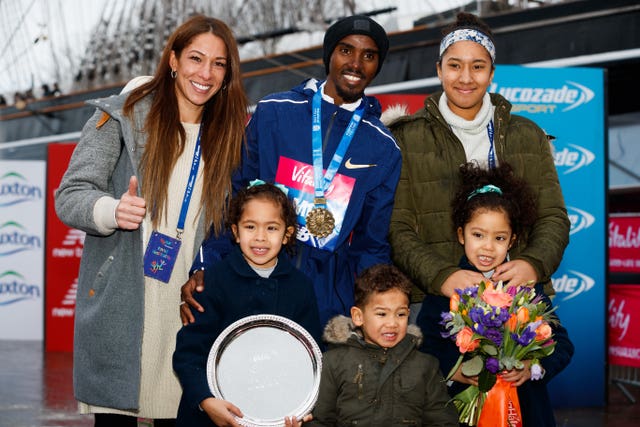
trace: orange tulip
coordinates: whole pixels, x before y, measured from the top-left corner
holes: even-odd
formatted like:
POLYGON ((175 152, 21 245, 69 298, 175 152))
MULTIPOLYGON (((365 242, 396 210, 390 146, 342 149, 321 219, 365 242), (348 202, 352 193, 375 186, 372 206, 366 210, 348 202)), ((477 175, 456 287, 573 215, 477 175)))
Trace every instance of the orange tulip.
POLYGON ((465 353, 468 351, 472 351, 479 347, 480 340, 478 339, 472 340, 473 332, 470 327, 466 326, 466 327, 459 331, 456 337, 456 343, 461 353, 465 353))
POLYGON ((547 322, 542 322, 538 327, 536 330, 536 340, 539 341, 545 341, 550 338, 552 334, 552 330, 550 326, 547 322))
POLYGON ((512 313, 510 317, 506 323, 506 326, 509 331, 516 331, 518 322, 517 315, 512 313))
POLYGON ((522 306, 518 308, 517 312, 517 316, 518 320, 521 324, 525 323, 529 321, 530 314, 528 309, 526 307, 522 306))
POLYGON ((456 292, 454 292, 450 299, 450 311, 455 312, 457 311, 459 306, 460 298, 459 294, 456 292))

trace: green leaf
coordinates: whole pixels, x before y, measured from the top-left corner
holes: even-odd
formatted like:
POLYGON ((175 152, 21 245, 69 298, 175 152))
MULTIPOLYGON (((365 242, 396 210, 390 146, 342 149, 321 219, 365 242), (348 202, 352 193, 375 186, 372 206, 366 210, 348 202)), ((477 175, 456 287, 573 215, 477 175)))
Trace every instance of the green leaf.
POLYGON ((492 345, 487 344, 483 344, 481 347, 483 351, 483 352, 490 356, 494 356, 494 357, 498 355, 498 351, 496 347, 492 345))
POLYGON ((480 374, 484 367, 484 363, 482 358, 478 354, 471 359, 462 363, 462 373, 466 376, 475 376, 480 374))
POLYGON ((488 392, 495 384, 497 379, 496 375, 492 373, 485 369, 479 374, 478 381, 478 387, 480 391, 484 392, 488 392))

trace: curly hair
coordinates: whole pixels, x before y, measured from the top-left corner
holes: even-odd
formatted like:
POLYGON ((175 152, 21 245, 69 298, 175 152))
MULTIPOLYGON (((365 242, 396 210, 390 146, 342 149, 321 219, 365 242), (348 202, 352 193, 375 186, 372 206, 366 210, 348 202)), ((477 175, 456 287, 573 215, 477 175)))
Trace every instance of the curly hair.
POLYGON ((488 170, 481 168, 476 162, 470 162, 460 166, 461 186, 452 201, 452 216, 454 229, 463 228, 472 218, 475 213, 480 210, 499 211, 503 212, 507 215, 511 228, 517 239, 524 238, 537 219, 537 198, 528 183, 515 175, 511 166, 503 162, 498 167, 488 170), (478 189, 488 185, 493 185, 499 188, 503 194, 496 192, 474 193, 478 189))
MULTIPOLYGON (((253 185, 247 188, 240 190, 235 197, 231 200, 226 224, 229 230, 233 224, 238 225, 244 211, 245 207, 249 201, 258 199, 271 201, 280 208, 281 219, 285 222, 285 229, 292 227, 296 230, 297 224, 297 216, 295 207, 292 201, 288 198, 286 194, 272 183, 262 183, 264 184, 253 185)), ((293 253, 296 239, 294 230, 294 234, 289 238, 284 246, 289 253, 293 253)))
POLYGON ((412 283, 396 266, 389 264, 377 264, 366 269, 355 279, 355 288, 354 297, 356 306, 363 309, 371 295, 388 291, 392 289, 397 289, 406 295, 410 302, 412 283))

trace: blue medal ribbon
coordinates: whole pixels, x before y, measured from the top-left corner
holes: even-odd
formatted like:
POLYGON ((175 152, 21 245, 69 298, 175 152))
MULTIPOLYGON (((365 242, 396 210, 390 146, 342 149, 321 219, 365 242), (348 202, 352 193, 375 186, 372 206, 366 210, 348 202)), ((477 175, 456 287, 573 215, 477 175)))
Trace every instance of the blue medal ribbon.
POLYGON ((200 145, 202 130, 202 124, 201 122, 199 129, 192 162, 190 173, 184 196, 177 226, 177 238, 180 239, 184 231, 184 226, 193 190, 197 176, 201 154, 201 145, 200 145))
POLYGON ((321 104, 322 100, 321 89, 317 88, 312 100, 312 148, 314 179, 314 205, 319 208, 326 208, 325 192, 329 187, 341 163, 361 120, 364 111, 365 103, 361 101, 360 105, 354 112, 329 165, 324 175, 322 174, 323 168, 322 138, 321 115, 321 104))
POLYGON ((487 126, 487 131, 490 144, 488 155, 488 165, 490 169, 494 169, 496 166, 495 154, 494 143, 494 129, 493 120, 490 120, 487 126))

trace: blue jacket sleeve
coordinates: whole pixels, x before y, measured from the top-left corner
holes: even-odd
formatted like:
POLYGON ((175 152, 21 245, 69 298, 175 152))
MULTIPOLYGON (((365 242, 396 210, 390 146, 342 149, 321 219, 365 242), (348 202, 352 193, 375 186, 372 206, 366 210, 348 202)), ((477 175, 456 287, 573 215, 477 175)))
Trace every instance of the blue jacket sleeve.
POLYGON ((367 194, 362 210, 362 215, 355 228, 352 237, 350 251, 356 255, 356 274, 373 265, 390 262, 390 246, 388 240, 389 227, 396 189, 399 180, 402 160, 400 152, 396 151, 393 157, 386 160, 391 162, 387 170, 387 174, 383 178, 380 185, 367 194))
POLYGON ((251 180, 258 178, 263 178, 260 173, 259 145, 258 146, 261 110, 259 104, 247 125, 245 131, 245 146, 242 153, 241 162, 241 166, 232 178, 234 192, 236 192, 241 188, 245 188, 251 180))
POLYGON ((233 244, 232 235, 230 231, 226 230, 219 236, 215 236, 212 230, 210 234, 203 242, 193 262, 189 272, 190 275, 199 270, 205 270, 211 267, 212 264, 222 259, 231 251, 233 244))

